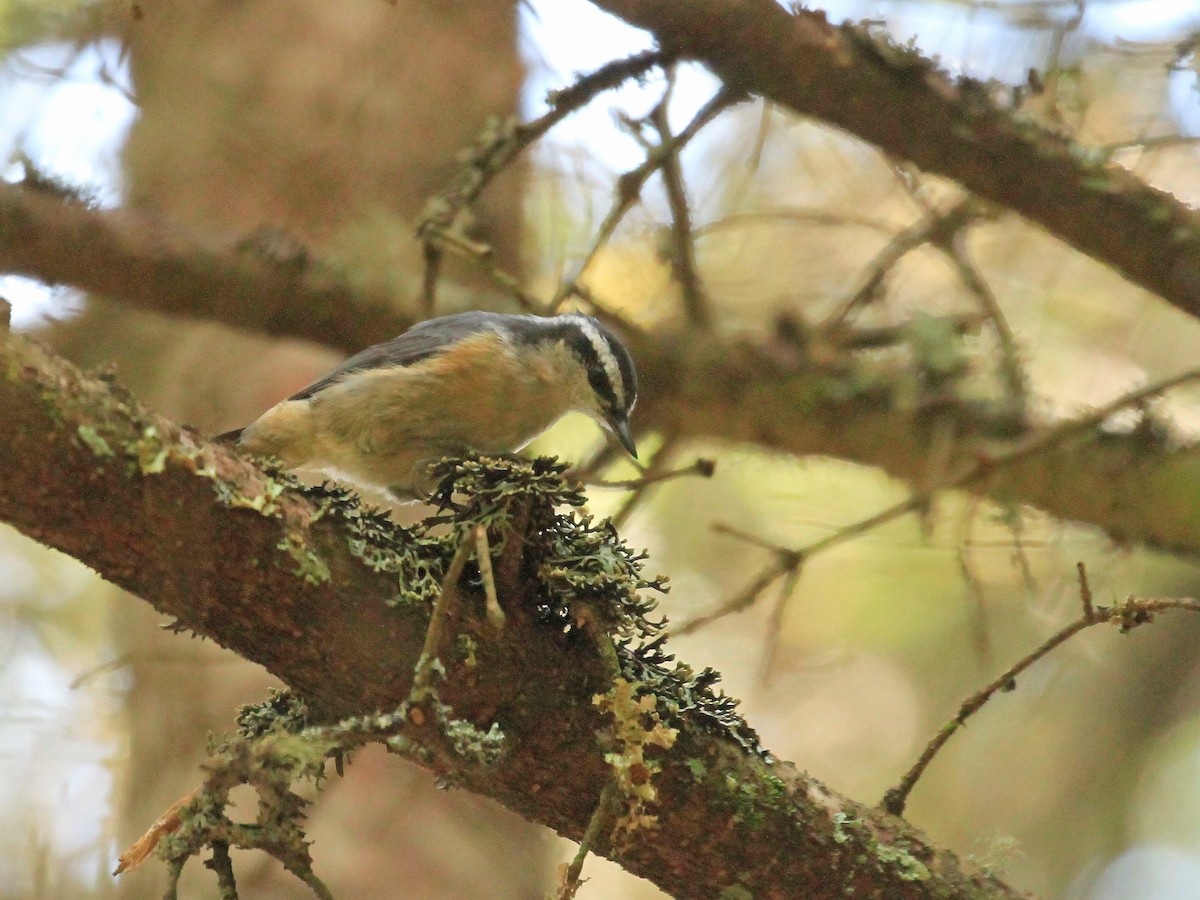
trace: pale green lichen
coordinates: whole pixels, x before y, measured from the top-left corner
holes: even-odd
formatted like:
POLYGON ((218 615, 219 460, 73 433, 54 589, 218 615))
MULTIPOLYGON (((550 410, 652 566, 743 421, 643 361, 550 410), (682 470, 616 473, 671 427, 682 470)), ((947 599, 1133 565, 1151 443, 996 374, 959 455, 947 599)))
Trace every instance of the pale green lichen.
POLYGON ((656 698, 652 694, 638 695, 638 686, 619 676, 608 693, 595 695, 591 701, 599 711, 612 717, 613 727, 606 729, 601 738, 602 743, 610 748, 605 754, 605 759, 613 769, 619 786, 626 795, 647 802, 654 802, 658 797, 651 778, 662 769, 657 762, 646 757, 646 748, 651 747, 668 749, 674 745, 678 731, 665 725, 658 714, 656 698))
POLYGON ((170 454, 169 448, 162 440, 156 427, 148 424, 143 430, 140 438, 136 441, 128 442, 124 448, 126 454, 136 460, 139 470, 143 475, 160 474, 165 470, 166 462, 170 454))
POLYGON ((277 548, 288 553, 297 564, 292 573, 311 585, 318 585, 328 582, 332 576, 327 563, 297 535, 286 535, 276 544, 277 548))
POLYGON ((908 881, 924 881, 930 878, 931 874, 927 866, 913 855, 905 847, 895 844, 885 844, 873 840, 871 847, 876 859, 885 865, 893 869, 901 880, 908 881))
POLYGON ((851 834, 846 830, 848 826, 853 827, 861 824, 860 820, 844 812, 838 812, 833 815, 834 830, 833 835, 834 841, 839 844, 844 844, 851 840, 851 834))
POLYGON ((467 634, 460 634, 456 637, 455 646, 455 652, 456 656, 463 664, 466 668, 473 668, 478 665, 477 654, 478 645, 474 638, 467 634))
POLYGON ((613 839, 619 847, 627 845, 638 830, 658 828, 658 816, 646 812, 646 807, 657 800, 657 791, 652 780, 661 770, 661 763, 645 755, 648 748, 671 749, 678 735, 678 731, 666 725, 659 717, 656 698, 652 694, 638 695, 638 686, 619 676, 608 693, 594 695, 592 702, 596 708, 612 717, 612 727, 603 729, 597 733, 601 746, 607 748, 603 757, 612 769, 614 781, 626 801, 624 812, 616 821, 613 828, 613 839))
POLYGON ((80 424, 77 429, 77 434, 80 440, 95 456, 103 458, 114 457, 114 452, 106 440, 93 426, 80 424))

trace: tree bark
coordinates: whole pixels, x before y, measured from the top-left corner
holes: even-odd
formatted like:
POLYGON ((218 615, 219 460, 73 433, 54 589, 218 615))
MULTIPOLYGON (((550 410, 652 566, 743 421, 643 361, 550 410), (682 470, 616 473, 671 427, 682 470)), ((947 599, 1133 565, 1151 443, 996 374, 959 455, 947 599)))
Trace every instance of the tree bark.
MULTIPOLYGON (((429 613, 415 606, 390 604, 398 589, 394 577, 363 561, 364 556, 389 553, 406 536, 398 530, 382 539, 358 532, 344 511, 298 491, 275 492, 270 475, 141 407, 134 398, 104 380, 86 377, 30 340, 13 334, 0 342, 0 453, 0 517, 35 539, 68 552, 190 629, 266 667, 331 718, 393 709, 408 696, 429 613)), ((633 841, 615 847, 602 838, 595 849, 677 896, 828 897, 877 894, 899 898, 938 896, 1017 896, 991 876, 966 870, 952 854, 933 847, 902 821, 838 796, 787 764, 769 762, 736 740, 683 717, 676 742, 659 758, 657 827, 639 829, 633 841)), ((611 674, 598 647, 537 624, 530 600, 532 583, 505 595, 511 626, 497 639, 471 615, 461 624, 481 648, 475 666, 453 666, 438 694, 458 716, 485 730, 496 721, 506 734, 504 758, 492 766, 466 764, 454 775, 459 783, 573 839, 581 839, 610 771, 595 738, 606 722, 591 700, 611 687, 611 674)), ((431 736, 414 727, 415 752, 431 736)))

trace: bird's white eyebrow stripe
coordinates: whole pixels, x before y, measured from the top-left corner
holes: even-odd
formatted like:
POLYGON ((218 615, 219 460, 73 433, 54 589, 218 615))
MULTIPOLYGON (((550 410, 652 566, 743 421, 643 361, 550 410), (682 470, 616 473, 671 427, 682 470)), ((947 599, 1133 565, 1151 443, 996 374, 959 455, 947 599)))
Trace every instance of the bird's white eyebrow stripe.
POLYGON ((577 316, 575 320, 593 348, 609 380, 619 407, 624 407, 626 398, 624 380, 621 373, 619 364, 608 342, 601 334, 592 321, 583 316, 577 316))

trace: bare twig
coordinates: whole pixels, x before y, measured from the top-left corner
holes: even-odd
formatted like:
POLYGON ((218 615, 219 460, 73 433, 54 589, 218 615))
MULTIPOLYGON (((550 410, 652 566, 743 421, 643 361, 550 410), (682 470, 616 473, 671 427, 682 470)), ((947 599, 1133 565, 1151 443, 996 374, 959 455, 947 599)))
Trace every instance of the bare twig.
POLYGON ((505 613, 500 605, 494 579, 490 545, 486 527, 482 525, 475 525, 473 531, 477 560, 485 593, 486 615, 491 625, 497 630, 502 630, 506 621, 505 613))
POLYGON ((769 616, 766 632, 767 644, 759 680, 765 685, 773 675, 786 609, 796 589, 802 572, 802 566, 798 564, 785 573, 777 598, 769 616))
POLYGON ((205 867, 216 873, 221 900, 238 900, 238 893, 231 860, 229 853, 229 845, 227 841, 216 840, 212 841, 212 857, 204 863, 205 867))
MULTIPOLYGON (((654 484, 681 477, 695 475, 705 478, 711 478, 715 472, 716 460, 701 457, 684 467, 665 471, 660 469, 656 470, 653 463, 647 468, 646 474, 639 478, 621 481, 607 481, 599 480, 586 482, 589 486, 613 489, 639 491, 654 484)), ((665 449, 669 449, 669 442, 666 440, 656 455, 655 462, 665 449)))
POLYGON ((560 285, 552 303, 552 310, 556 311, 577 291, 577 286, 600 251, 608 242, 619 223, 640 199, 642 189, 650 177, 670 158, 690 142, 700 130, 725 109, 743 99, 745 94, 723 87, 701 108, 685 128, 669 140, 651 149, 643 163, 618 178, 615 187, 613 204, 598 228, 592 244, 573 277, 560 285))
POLYGON ((1178 134, 1163 134, 1131 139, 1105 144, 1099 148, 1102 152, 1110 154, 1127 149, 1153 150, 1184 146, 1185 147, 1193 147, 1200 144, 1200 137, 1178 134))
POLYGON ((821 225, 841 227, 859 227, 890 235, 895 233, 895 225, 882 219, 812 208, 792 207, 775 207, 733 213, 699 226, 693 230, 694 237, 698 239, 720 231, 747 224, 770 221, 791 222, 804 225, 821 225))
POLYGON ((573 900, 582 884, 581 873, 586 858, 600 836, 614 824, 616 802, 619 785, 617 779, 613 778, 608 781, 602 790, 584 835, 580 842, 577 853, 563 873, 562 882, 556 900, 573 900))
POLYGON ((522 308, 529 312, 539 314, 545 312, 546 304, 526 290, 522 285, 521 280, 495 263, 492 248, 488 245, 470 240, 452 230, 430 232, 426 239, 428 243, 436 245, 439 250, 447 250, 474 261, 487 276, 499 287, 513 297, 522 308))
POLYGON ((1138 600, 1132 597, 1112 607, 1093 606, 1083 562, 1078 564, 1083 613, 1079 618, 1065 626, 983 688, 965 700, 955 716, 933 736, 918 759, 897 785, 888 791, 881 802, 882 808, 895 815, 903 815, 909 794, 932 760, 953 734, 997 693, 1009 691, 1015 687, 1017 676, 1071 637, 1090 626, 1103 623, 1115 624, 1124 632, 1150 621, 1155 613, 1170 609, 1177 609, 1200 612, 1200 601, 1188 598, 1148 599, 1138 600))
POLYGON ((978 655, 983 662, 990 662, 992 654, 991 640, 987 622, 987 596, 971 564, 970 550, 971 544, 971 534, 982 501, 976 497, 972 497, 969 502, 969 506, 962 523, 960 535, 957 545, 956 556, 960 573, 973 603, 970 624, 971 635, 978 655))
POLYGON ((463 571, 472 551, 472 541, 464 537, 443 578, 438 596, 435 601, 425 636, 422 651, 416 666, 411 694, 414 699, 419 699, 432 685, 432 679, 440 664, 438 657, 444 648, 447 621, 457 613, 460 603, 459 584, 463 571))
MULTIPOLYGON (((726 616, 748 608, 779 578, 794 572, 798 576, 805 561, 804 552, 778 547, 769 547, 773 552, 773 560, 745 587, 726 602, 710 612, 694 617, 676 628, 669 629, 671 634, 680 636, 690 634, 726 616)), ((719 529, 728 533, 742 536, 731 529, 719 529)), ((775 615, 782 616, 783 610, 779 609, 775 615)), ((762 544, 756 539, 752 539, 752 543, 762 544)))
POLYGON ((433 313, 443 249, 449 249, 474 259, 499 286, 510 293, 529 311, 540 312, 544 306, 525 292, 519 280, 493 263, 490 247, 469 240, 462 232, 459 220, 490 182, 522 152, 570 114, 583 107, 599 94, 647 71, 665 60, 660 51, 649 51, 611 62, 596 71, 580 78, 572 85, 549 96, 550 111, 525 125, 507 121, 491 120, 468 153, 468 158, 451 183, 427 202, 417 233, 424 246, 424 266, 422 304, 427 317, 433 313))
MULTIPOLYGON (((670 264, 672 272, 679 285, 684 308, 689 323, 700 328, 711 328, 713 320, 710 302, 704 291, 697 267, 693 229, 679 151, 679 148, 663 157, 661 171, 664 186, 672 218, 670 264)), ((668 119, 669 96, 674 84, 673 75, 668 83, 668 93, 650 114, 649 120, 657 132, 660 146, 670 146, 673 138, 668 119)))
POLYGON ((1002 360, 1001 371, 1010 395, 1021 408, 1025 406, 1028 395, 1028 386, 1026 376, 1021 364, 1019 350, 1013 333, 990 285, 975 265, 966 246, 965 232, 960 230, 952 234, 948 243, 941 247, 953 263, 962 283, 975 298, 991 323, 999 342, 1002 360))
MULTIPOLYGON (((667 471, 666 467, 671 459, 679 440, 673 435, 668 434, 663 437, 662 441, 641 478, 623 482, 608 482, 609 486, 627 487, 632 491, 611 519, 613 527, 621 528, 635 509, 645 497, 649 487, 655 483, 678 475, 695 474, 704 474, 698 468, 698 464, 706 461, 698 460, 689 467, 679 470, 667 471)), ((711 467, 707 475, 711 475, 711 467)))
MULTIPOLYGON (((961 472, 912 494, 905 500, 864 519, 846 526, 802 548, 790 550, 755 539, 756 544, 772 551, 774 558, 745 588, 715 610, 690 620, 673 632, 677 634, 689 634, 725 616, 748 608, 779 578, 800 567, 814 555, 855 538, 905 514, 924 509, 938 492, 965 488, 1005 467, 1013 465, 1102 423, 1117 412, 1186 382, 1200 378, 1200 369, 1193 369, 1129 392, 1085 415, 1062 423, 1030 437, 1003 451, 983 455, 961 472)), ((746 535, 725 526, 720 531, 745 539, 746 535)))
POLYGON ((453 181, 427 203, 425 214, 417 229, 419 236, 427 239, 431 233, 451 229, 460 213, 474 202, 494 177, 522 152, 569 115, 583 107, 602 92, 616 87, 628 79, 640 76, 666 59, 665 54, 658 50, 648 51, 608 63, 594 72, 579 78, 573 85, 550 94, 548 100, 551 110, 529 123, 504 126, 493 122, 472 149, 467 163, 456 175, 453 181))
POLYGON ((887 277, 904 256, 926 243, 937 243, 958 232, 979 215, 978 204, 971 198, 965 198, 941 214, 932 210, 915 223, 894 235, 866 268, 865 275, 857 289, 841 303, 838 307, 820 326, 820 330, 832 332, 842 327, 852 314, 877 299, 887 277))
POLYGON ((436 241, 425 241, 423 248, 423 260, 424 264, 421 303, 423 313, 427 318, 432 316, 436 307, 436 291, 441 269, 443 250, 436 241))
POLYGON ((1082 561, 1078 561, 1077 567, 1080 589, 1080 596, 1085 618, 1092 619, 1095 617, 1095 613, 1093 601, 1093 596, 1088 579, 1085 565, 1082 561))

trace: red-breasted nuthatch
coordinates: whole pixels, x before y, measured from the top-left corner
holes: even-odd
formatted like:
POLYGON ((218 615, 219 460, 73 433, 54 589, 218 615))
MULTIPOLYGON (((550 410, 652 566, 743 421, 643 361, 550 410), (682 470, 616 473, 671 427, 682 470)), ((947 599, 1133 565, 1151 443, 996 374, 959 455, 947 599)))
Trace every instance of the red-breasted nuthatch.
POLYGON ((569 411, 587 413, 609 429, 632 456, 637 457, 628 419, 638 394, 633 362, 625 346, 596 319, 575 313, 551 317, 469 312, 424 321, 396 338, 361 351, 325 377, 271 408, 249 426, 220 436, 252 452, 276 456, 288 466, 330 469, 356 481, 387 489, 399 498, 413 498, 421 464, 465 452, 504 453, 518 450, 569 411))

